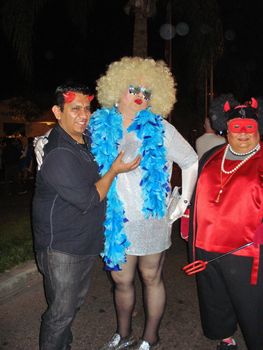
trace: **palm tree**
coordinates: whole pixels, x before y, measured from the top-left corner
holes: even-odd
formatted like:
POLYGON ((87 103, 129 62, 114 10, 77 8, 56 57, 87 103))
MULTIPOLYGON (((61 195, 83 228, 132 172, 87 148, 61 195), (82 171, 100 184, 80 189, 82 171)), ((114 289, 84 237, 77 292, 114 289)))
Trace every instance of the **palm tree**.
POLYGON ((148 18, 154 16, 156 12, 156 4, 159 0, 128 0, 125 6, 125 10, 126 14, 133 14, 134 16, 133 44, 133 56, 147 57, 148 53, 148 39, 147 28, 148 30, 147 24, 148 18))
MULTIPOLYGON (((1 20, 4 32, 8 40, 11 44, 16 53, 17 60, 18 64, 21 68, 24 77, 29 83, 32 79, 33 73, 33 42, 36 38, 34 35, 34 30, 41 11, 48 5, 59 2, 55 0, 6 0, 1 9, 1 20)), ((134 15, 133 48, 133 55, 144 57, 148 55, 147 46, 148 39, 147 32, 147 22, 149 18, 155 16, 157 3, 163 5, 167 3, 167 0, 127 0, 124 9, 125 13, 134 15)), ((87 28, 88 14, 93 11, 96 1, 90 0, 78 0, 77 3, 69 0, 65 0, 64 5, 70 21, 77 27, 84 39, 87 34, 87 28)))
MULTIPOLYGON (((0 10, 1 12, 1 19, 3 31, 16 53, 17 61, 20 67, 24 77, 28 82, 32 82, 33 68, 33 48, 34 30, 39 14, 48 3, 54 2, 57 0, 5 0, 0 10)), ((79 30, 82 35, 86 36, 87 14, 94 3, 94 0, 78 0, 77 6, 75 1, 65 0, 64 4, 70 19, 79 30)))

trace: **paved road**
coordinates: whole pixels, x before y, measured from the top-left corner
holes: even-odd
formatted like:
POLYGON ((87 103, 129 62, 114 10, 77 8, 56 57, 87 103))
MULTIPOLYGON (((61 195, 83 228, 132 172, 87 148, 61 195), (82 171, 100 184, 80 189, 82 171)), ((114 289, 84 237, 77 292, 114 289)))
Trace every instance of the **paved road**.
MULTIPOLYGON (((167 253, 164 275, 167 289, 167 306, 160 332, 162 342, 164 350, 211 350, 216 349, 216 341, 209 341, 202 334, 200 324, 194 277, 186 277, 180 269, 186 262, 186 245, 174 232, 173 237, 173 246, 167 253)), ((41 315, 46 307, 42 286, 41 276, 35 271, 27 280, 24 288, 16 289, 14 293, 0 300, 0 350, 38 350, 37 341, 41 315)), ((95 350, 111 336, 115 329, 115 318, 112 300, 111 285, 99 261, 94 271, 92 287, 85 303, 78 314, 73 326, 74 340, 72 350, 95 350)), ((138 315, 134 318, 133 327, 135 335, 139 337, 143 324, 143 315, 140 294, 140 285, 137 280, 138 298, 137 305, 138 315)), ((240 331, 236 335, 239 343, 239 350, 246 350, 240 331)))

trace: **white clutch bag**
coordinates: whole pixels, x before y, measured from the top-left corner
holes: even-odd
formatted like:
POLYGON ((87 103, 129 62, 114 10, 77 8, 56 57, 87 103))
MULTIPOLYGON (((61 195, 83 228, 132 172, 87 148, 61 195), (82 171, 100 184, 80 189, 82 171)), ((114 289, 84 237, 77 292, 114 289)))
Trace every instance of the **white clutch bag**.
POLYGON ((168 204, 167 217, 170 218, 172 213, 175 211, 175 207, 176 208, 181 197, 180 191, 180 187, 176 186, 175 186, 173 190, 168 204))

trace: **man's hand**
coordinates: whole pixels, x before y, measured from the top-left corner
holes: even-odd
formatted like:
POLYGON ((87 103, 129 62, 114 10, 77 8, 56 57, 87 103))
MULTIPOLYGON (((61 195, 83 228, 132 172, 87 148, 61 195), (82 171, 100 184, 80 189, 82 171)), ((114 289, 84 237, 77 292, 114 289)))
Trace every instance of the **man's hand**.
POLYGON ((95 185, 100 196, 100 200, 103 200, 107 194, 113 181, 114 181, 115 176, 121 173, 127 172, 131 171, 135 169, 139 166, 141 160, 141 156, 138 156, 132 161, 128 163, 123 162, 124 152, 120 152, 120 153, 113 163, 110 169, 109 170, 95 185))
POLYGON ((109 171, 111 171, 115 173, 115 175, 120 174, 118 173, 123 173, 131 171, 135 169, 139 166, 141 160, 141 156, 137 156, 134 160, 128 163, 123 162, 123 158, 125 154, 122 150, 120 153, 113 163, 109 171))

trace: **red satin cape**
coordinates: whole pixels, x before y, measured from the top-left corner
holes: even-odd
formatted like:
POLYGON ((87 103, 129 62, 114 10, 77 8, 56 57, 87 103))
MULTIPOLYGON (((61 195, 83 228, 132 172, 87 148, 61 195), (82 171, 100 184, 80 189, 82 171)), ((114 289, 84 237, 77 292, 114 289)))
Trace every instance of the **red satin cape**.
MULTIPOLYGON (((204 166, 198 181, 196 193, 195 206, 195 246, 210 252, 225 253, 254 240, 256 229, 261 224, 263 215, 263 195, 262 178, 260 175, 260 169, 262 169, 262 144, 261 149, 244 164, 233 174, 222 174, 223 191, 221 195, 218 203, 215 202, 220 189, 220 181, 221 163, 225 148, 219 150, 208 160, 204 166)), ((257 284, 259 260, 259 245, 255 244, 239 251, 233 254, 253 258, 253 264, 250 284, 257 284)), ((224 168, 228 171, 234 168, 241 161, 225 160, 224 168)))

